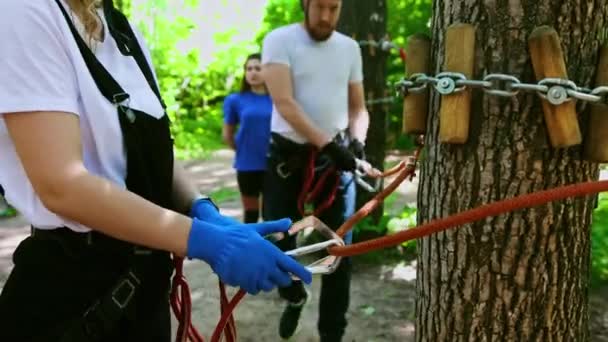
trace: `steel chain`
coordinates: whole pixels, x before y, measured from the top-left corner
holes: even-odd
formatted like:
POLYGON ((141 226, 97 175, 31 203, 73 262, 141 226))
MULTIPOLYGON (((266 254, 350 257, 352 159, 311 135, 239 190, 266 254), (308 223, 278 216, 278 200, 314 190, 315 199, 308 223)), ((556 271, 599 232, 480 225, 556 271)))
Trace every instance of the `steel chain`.
POLYGON ((599 86, 593 89, 578 86, 571 80, 556 78, 545 78, 535 83, 523 83, 515 76, 499 73, 488 74, 481 80, 468 79, 464 74, 453 72, 442 72, 433 77, 422 73, 416 73, 395 83, 395 87, 399 96, 406 96, 411 93, 419 93, 424 91, 428 88, 432 88, 440 94, 448 95, 460 92, 467 88, 478 88, 490 95, 505 97, 512 97, 517 95, 521 92, 534 92, 554 105, 559 105, 573 99, 594 103, 608 104, 608 86, 599 86))

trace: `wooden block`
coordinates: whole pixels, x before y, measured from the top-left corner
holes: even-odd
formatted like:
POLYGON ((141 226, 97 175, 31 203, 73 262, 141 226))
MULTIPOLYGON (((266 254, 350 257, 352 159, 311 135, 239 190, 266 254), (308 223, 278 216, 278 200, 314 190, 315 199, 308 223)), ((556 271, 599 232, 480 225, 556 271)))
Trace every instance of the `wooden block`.
MULTIPOLYGON (((441 142, 457 144, 461 144, 466 142, 468 138, 472 95, 471 89, 468 88, 460 92, 442 96, 440 110, 440 128, 439 137, 441 142)), ((446 30, 445 43, 445 59, 443 71, 455 72, 464 74, 469 79, 473 77, 474 67, 475 45, 475 29, 474 25, 461 23, 452 25, 446 30)))
MULTIPOLYGON (((608 105, 604 104, 592 104, 588 127, 587 135, 585 138, 585 155, 588 160, 603 163, 608 162, 608 105)), ((602 47, 600 53, 599 64, 597 69, 596 80, 596 86, 604 86, 608 85, 608 43, 602 47)))
MULTIPOLYGON (((546 26, 542 26, 535 29, 529 37, 528 43, 533 66, 537 80, 539 81, 545 78, 559 78, 566 79, 568 78, 560 42, 557 32, 553 28, 546 26)), ((580 144, 582 139, 577 117, 575 103, 574 99, 557 106, 550 103, 546 100, 542 99, 542 105, 545 121, 551 144, 556 148, 562 148, 580 144)))
MULTIPOLYGON (((403 102, 403 109, 402 132, 406 134, 422 134, 426 133, 426 123, 428 107, 428 88, 422 93, 411 93, 404 97, 403 102)), ((417 73, 424 73, 428 75, 430 71, 430 62, 431 40, 427 35, 421 34, 414 34, 408 38, 407 51, 406 53, 407 57, 405 65, 406 75, 411 75, 417 73)))

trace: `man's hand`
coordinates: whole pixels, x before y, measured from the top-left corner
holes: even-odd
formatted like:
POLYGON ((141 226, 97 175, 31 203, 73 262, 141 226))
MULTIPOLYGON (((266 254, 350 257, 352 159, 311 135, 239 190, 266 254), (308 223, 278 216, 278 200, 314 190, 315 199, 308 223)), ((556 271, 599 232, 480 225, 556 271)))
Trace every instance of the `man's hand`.
POLYGON ((321 149, 321 153, 328 155, 333 162, 339 170, 346 171, 354 171, 357 165, 356 163, 356 159, 352 152, 346 148, 339 145, 335 141, 331 141, 321 149))
POLYGON ((362 160, 366 160, 364 144, 362 142, 355 138, 355 139, 351 140, 349 147, 349 148, 356 158, 362 160))
POLYGON ((360 159, 359 158, 356 162, 357 166, 357 169, 363 172, 368 176, 372 178, 378 178, 382 176, 382 171, 379 170, 375 168, 368 162, 364 160, 360 159))

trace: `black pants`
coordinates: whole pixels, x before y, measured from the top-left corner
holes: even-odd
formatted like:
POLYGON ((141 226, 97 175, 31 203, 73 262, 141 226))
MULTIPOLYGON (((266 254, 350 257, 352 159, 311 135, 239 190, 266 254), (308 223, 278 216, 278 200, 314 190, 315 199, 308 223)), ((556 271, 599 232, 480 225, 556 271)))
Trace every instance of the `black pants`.
MULTIPOLYGON (((67 327, 76 319, 80 318, 95 300, 106 294, 126 268, 131 250, 127 248, 117 248, 106 244, 88 245, 81 236, 86 235, 71 232, 63 228, 53 234, 43 233, 28 237, 20 244, 13 255, 14 267, 0 295, 0 341, 43 341, 47 342, 60 341, 67 327)), ((170 310, 168 298, 172 265, 168 253, 158 253, 146 256, 145 265, 141 285, 134 298, 136 303, 111 335, 103 341, 144 341, 171 342, 170 310)))
MULTIPOLYGON (((264 220, 273 220, 288 217, 295 221, 301 218, 298 208, 297 201, 302 188, 304 168, 296 168, 286 177, 279 175, 276 168, 288 156, 299 153, 299 158, 306 160, 306 155, 289 147, 278 146, 276 136, 271 146, 265 183, 263 212, 264 220)), ((339 267, 334 273, 322 276, 322 282, 319 307, 318 329, 321 335, 340 337, 344 334, 347 324, 346 315, 349 305, 349 300, 351 273, 351 258, 343 258, 339 267)), ((351 173, 342 173, 339 187, 333 204, 318 217, 322 221, 333 230, 337 230, 341 224, 354 213, 356 189, 351 173)), ((306 295, 302 282, 294 282, 290 287, 278 289, 281 297, 292 302, 298 302, 306 295)), ((293 236, 277 242, 277 246, 284 251, 296 248, 296 238, 293 236)), ((321 192, 318 198, 323 201, 327 196, 332 182, 328 180, 327 185, 321 192)), ((345 243, 351 243, 352 236, 349 232, 344 238, 345 243)))
POLYGON ((264 179, 265 175, 265 170, 259 171, 237 171, 237 181, 240 193, 245 196, 254 197, 259 197, 263 190, 264 179))

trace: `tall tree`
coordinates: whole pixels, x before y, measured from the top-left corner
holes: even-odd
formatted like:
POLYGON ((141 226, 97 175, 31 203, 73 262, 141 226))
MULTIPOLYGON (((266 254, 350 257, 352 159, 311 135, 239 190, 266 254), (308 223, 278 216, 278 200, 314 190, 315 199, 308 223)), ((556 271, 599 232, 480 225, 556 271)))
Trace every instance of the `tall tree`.
MULTIPOLYGON (((366 41, 381 41, 387 34, 387 7, 386 0, 343 0, 342 14, 337 30, 361 42, 366 41)), ((371 101, 386 97, 389 93, 386 84, 388 51, 384 51, 379 47, 362 43, 362 50, 364 77, 364 85, 366 93, 366 100, 371 101)), ((383 168, 385 156, 387 129, 387 106, 382 104, 375 104, 373 102, 367 105, 370 113, 370 123, 365 150, 368 161, 378 168, 383 168)), ((358 205, 366 202, 374 195, 358 187, 357 198, 358 205)), ((382 215, 382 208, 378 208, 373 215, 377 223, 382 215)))
MULTIPOLYGON (((417 278, 416 341, 589 341, 587 305, 590 241, 589 225, 594 202, 593 197, 570 199, 481 221, 420 240, 417 278)), ((469 140, 463 145, 442 144, 439 140, 439 95, 433 91, 427 124, 426 157, 422 163, 421 182, 418 200, 419 222, 423 223, 491 202, 562 185, 598 178, 598 165, 584 160, 581 145, 557 150, 549 144, 539 98, 536 94, 526 92, 506 100, 474 90, 469 140)), ((477 26, 474 79, 497 72, 513 75, 526 82, 536 83, 528 45, 530 34, 539 25, 551 25, 560 36, 568 75, 579 86, 593 87, 603 28, 608 20, 608 4, 606 0, 526 0, 506 1, 434 0, 432 24, 432 62, 434 74, 443 71, 445 31, 453 23, 469 23, 477 26)), ((579 102, 577 106, 583 136, 589 106, 579 102)))

